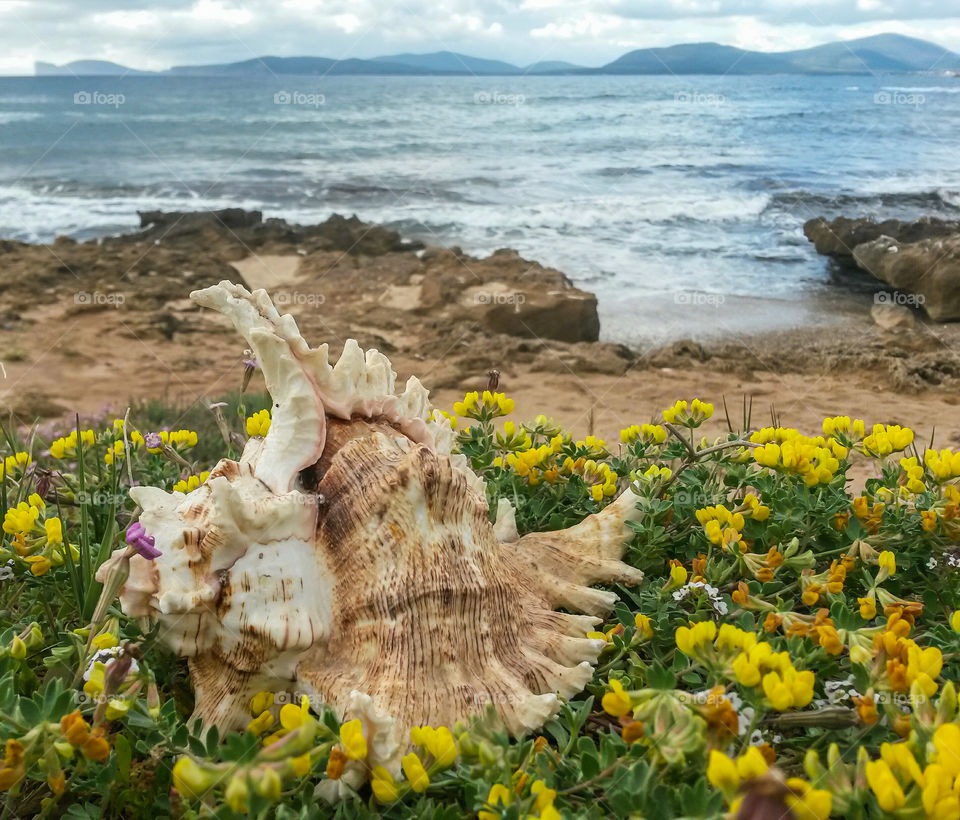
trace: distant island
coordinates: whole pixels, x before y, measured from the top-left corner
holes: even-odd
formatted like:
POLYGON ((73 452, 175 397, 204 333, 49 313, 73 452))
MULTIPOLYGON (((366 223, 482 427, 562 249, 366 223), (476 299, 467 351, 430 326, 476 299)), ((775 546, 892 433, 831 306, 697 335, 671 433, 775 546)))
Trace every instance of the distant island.
POLYGON ((563 61, 542 61, 523 67, 503 61, 479 58, 448 51, 421 54, 406 53, 366 59, 334 59, 322 57, 286 57, 266 56, 237 62, 206 65, 175 66, 161 72, 144 72, 107 61, 83 60, 59 66, 44 62, 35 63, 36 76, 107 76, 130 75, 172 76, 373 75, 496 76, 620 74, 726 75, 821 74, 921 73, 952 74, 960 72, 960 55, 931 42, 889 33, 786 52, 760 52, 712 43, 697 43, 634 50, 603 66, 590 68, 563 61))

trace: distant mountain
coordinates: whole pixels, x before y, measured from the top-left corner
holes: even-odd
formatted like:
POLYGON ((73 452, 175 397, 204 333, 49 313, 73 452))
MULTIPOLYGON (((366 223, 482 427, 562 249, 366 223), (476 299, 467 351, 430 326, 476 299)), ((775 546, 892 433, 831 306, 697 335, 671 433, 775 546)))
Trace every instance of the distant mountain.
POLYGON ((550 61, 540 61, 527 66, 522 71, 526 74, 559 73, 578 73, 584 71, 584 67, 569 62, 556 60, 550 61))
POLYGON ((330 75, 348 75, 419 74, 428 73, 409 65, 352 58, 337 60, 321 57, 279 57, 267 56, 233 63, 193 66, 179 66, 171 68, 168 73, 176 75, 203 76, 260 76, 287 75, 307 76, 330 75))
POLYGON ((883 34, 855 40, 832 43, 807 49, 784 52, 755 52, 712 43, 690 44, 633 51, 594 71, 606 74, 787 74, 901 72, 957 70, 960 66, 960 55, 928 42, 894 34, 883 34))
POLYGON ((425 54, 417 54, 407 53, 373 58, 373 62, 381 64, 399 64, 413 67, 429 73, 491 75, 507 75, 523 73, 518 67, 503 61, 478 58, 449 51, 441 51, 425 54))
POLYGON ((960 67, 960 55, 929 42, 896 34, 882 34, 850 41, 837 42, 798 51, 786 52, 781 54, 800 70, 812 72, 855 73, 870 71, 900 72, 954 70, 960 67))
POLYGON ((109 61, 91 60, 81 60, 72 62, 59 66, 50 63, 39 61, 35 62, 35 76, 107 76, 142 75, 151 73, 129 68, 109 61))
POLYGON ((595 71, 606 74, 759 74, 790 73, 790 63, 777 55, 743 50, 738 48, 711 43, 677 45, 664 48, 651 48, 632 51, 595 71))
MULTIPOLYGON (((282 57, 268 56, 231 63, 174 67, 163 73, 184 76, 231 76, 422 75, 511 76, 537 74, 670 74, 678 75, 775 74, 862 74, 874 72, 960 72, 960 55, 935 44, 896 34, 882 34, 854 40, 831 43, 807 49, 782 52, 763 52, 746 50, 714 43, 696 43, 634 50, 599 68, 584 68, 565 61, 540 61, 524 68, 502 61, 479 58, 448 51, 419 54, 406 53, 367 59, 334 59, 322 57, 282 57)), ((42 62, 35 63, 36 76, 106 76, 151 74, 106 61, 84 60, 60 66, 42 62)))

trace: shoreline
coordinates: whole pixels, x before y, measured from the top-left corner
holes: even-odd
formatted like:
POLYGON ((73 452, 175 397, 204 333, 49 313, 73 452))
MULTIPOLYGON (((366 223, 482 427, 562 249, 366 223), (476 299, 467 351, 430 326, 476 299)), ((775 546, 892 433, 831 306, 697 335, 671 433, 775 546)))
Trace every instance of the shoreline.
POLYGON ((431 391, 436 406, 447 407, 467 390, 485 386, 488 369, 501 370, 501 387, 517 399, 518 419, 548 411, 580 434, 589 429, 610 439, 622 427, 650 419, 674 400, 698 395, 739 412, 743 396, 753 397, 755 418, 769 416, 771 403, 791 425, 816 424, 826 414, 882 413, 867 420, 936 425, 939 441, 960 436, 960 326, 917 322, 912 330, 881 330, 866 311, 839 324, 748 332, 741 330, 731 303, 710 306, 737 330, 730 337, 699 342, 686 338, 642 349, 596 340, 596 299, 572 285, 563 274, 505 249, 479 260, 457 249, 423 246, 385 228, 337 216, 314 226, 298 226, 233 209, 222 224, 208 214, 144 214, 144 231, 82 243, 62 238, 47 246, 0 240, 0 282, 8 295, 0 319, 0 357, 8 376, 0 382, 0 406, 25 426, 42 419, 97 413, 108 402, 120 413, 127 400, 163 397, 181 402, 211 401, 238 386, 242 353, 221 321, 190 303, 188 292, 228 277, 268 289, 282 312, 292 312, 310 344, 330 343, 332 360, 348 336, 387 354, 402 380, 415 373, 431 391))

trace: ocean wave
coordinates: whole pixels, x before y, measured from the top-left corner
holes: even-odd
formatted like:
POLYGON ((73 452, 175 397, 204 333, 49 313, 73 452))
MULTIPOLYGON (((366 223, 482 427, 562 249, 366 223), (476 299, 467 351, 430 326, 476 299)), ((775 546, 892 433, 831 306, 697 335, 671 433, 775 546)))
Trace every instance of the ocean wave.
POLYGON ((0 125, 36 120, 41 118, 41 114, 34 112, 12 111, 0 111, 0 125))
POLYGON ((842 212, 846 215, 861 215, 864 210, 873 210, 884 209, 894 211, 901 209, 916 211, 955 212, 960 210, 958 200, 960 193, 938 190, 912 192, 910 191, 854 194, 850 193, 817 193, 806 190, 793 190, 773 194, 769 205, 771 209, 783 208, 794 209, 800 206, 812 210, 823 210, 831 213, 842 212))
POLYGON ((954 86, 912 86, 908 87, 900 86, 882 86, 881 90, 902 92, 907 93, 946 93, 951 94, 960 93, 960 85, 954 86))

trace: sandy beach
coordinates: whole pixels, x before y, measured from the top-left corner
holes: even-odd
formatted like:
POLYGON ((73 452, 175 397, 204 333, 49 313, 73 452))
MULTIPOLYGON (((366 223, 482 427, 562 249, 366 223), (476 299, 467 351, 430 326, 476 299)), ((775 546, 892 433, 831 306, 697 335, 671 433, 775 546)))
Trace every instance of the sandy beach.
POLYGON ((649 420, 678 398, 702 397, 717 404, 717 414, 706 435, 723 432, 725 400, 734 424, 741 424, 743 401, 752 402, 754 426, 774 418, 804 430, 816 430, 825 414, 864 415, 868 421, 914 425, 925 442, 935 431, 937 444, 960 443, 960 366, 956 352, 960 327, 921 322, 911 331, 884 332, 873 323, 865 307, 847 313, 845 323, 747 335, 735 334, 736 314, 723 314, 730 331, 711 342, 681 341, 641 350, 577 337, 590 336, 591 296, 572 287, 562 274, 504 251, 480 261, 451 250, 420 247, 393 233, 360 222, 334 221, 312 228, 236 224, 231 227, 193 218, 152 227, 143 233, 88 244, 64 240, 49 246, 4 242, 6 303, 0 346, 6 377, 0 384, 0 401, 22 427, 39 420, 51 428, 79 413, 91 416, 123 412, 128 401, 159 397, 180 407, 209 402, 238 387, 243 348, 221 318, 198 309, 187 299, 190 291, 227 277, 269 291, 282 311, 292 313, 311 345, 330 344, 332 360, 348 336, 388 354, 401 379, 416 374, 431 390, 437 407, 450 407, 466 390, 485 387, 490 369, 500 370, 500 387, 515 398, 518 420, 546 413, 581 436, 591 432, 615 442, 622 427, 649 420), (35 270, 40 292, 18 275, 19 270, 35 270), (545 298, 540 315, 524 299, 545 298))

